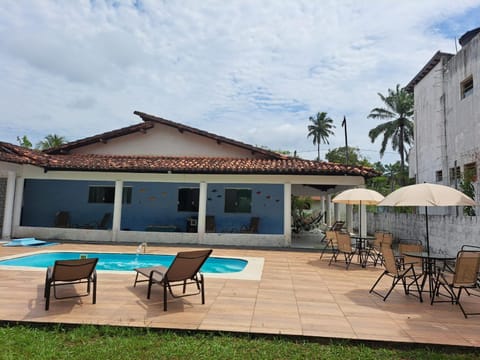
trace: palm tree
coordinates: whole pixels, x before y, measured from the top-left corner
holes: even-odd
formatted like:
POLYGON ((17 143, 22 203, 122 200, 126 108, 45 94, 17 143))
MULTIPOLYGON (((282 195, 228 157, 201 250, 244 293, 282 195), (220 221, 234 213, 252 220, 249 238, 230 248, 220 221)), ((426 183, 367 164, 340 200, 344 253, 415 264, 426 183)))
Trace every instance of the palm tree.
POLYGON ((398 83, 395 90, 389 89, 387 97, 378 92, 379 96, 386 106, 385 108, 373 108, 367 118, 380 119, 392 119, 370 130, 368 135, 373 143, 381 133, 383 136, 380 152, 380 156, 383 157, 388 142, 391 141, 393 150, 398 151, 400 155, 400 160, 401 170, 404 171, 405 167, 405 160, 408 150, 404 145, 411 145, 413 141, 413 123, 411 119, 414 112, 414 101, 413 94, 401 88, 398 83))
POLYGON ((36 149, 43 150, 44 150, 56 147, 66 143, 67 141, 65 137, 54 134, 49 134, 41 141, 36 145, 36 149))
POLYGON ((318 112, 315 117, 311 116, 309 117, 310 125, 308 125, 308 133, 307 137, 313 137, 313 145, 317 144, 317 149, 318 155, 317 160, 320 161, 320 143, 329 144, 328 140, 329 136, 334 134, 332 128, 336 128, 333 124, 333 120, 327 116, 327 112, 318 112))
POLYGON ((23 137, 17 136, 17 140, 20 146, 31 149, 32 148, 32 144, 29 139, 28 139, 26 135, 21 136, 23 137))

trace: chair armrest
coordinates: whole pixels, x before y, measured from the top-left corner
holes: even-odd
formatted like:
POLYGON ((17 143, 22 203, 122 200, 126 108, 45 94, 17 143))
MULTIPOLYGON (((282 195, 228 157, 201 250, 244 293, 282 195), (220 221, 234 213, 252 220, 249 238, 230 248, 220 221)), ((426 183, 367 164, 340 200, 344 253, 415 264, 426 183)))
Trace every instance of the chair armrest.
POLYGON ((161 272, 162 271, 156 270, 155 269, 150 272, 149 281, 152 282, 161 282, 164 278, 165 273, 161 272), (159 278, 154 275, 160 275, 160 278, 159 278))

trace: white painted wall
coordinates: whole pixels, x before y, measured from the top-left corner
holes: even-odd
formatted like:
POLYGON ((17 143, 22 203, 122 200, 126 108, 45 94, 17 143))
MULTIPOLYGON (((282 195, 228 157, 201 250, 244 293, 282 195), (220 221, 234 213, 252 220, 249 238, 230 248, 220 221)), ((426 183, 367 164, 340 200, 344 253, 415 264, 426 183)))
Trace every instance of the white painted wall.
POLYGON ((103 154, 118 155, 145 155, 168 156, 194 156, 219 157, 254 158, 262 156, 252 154, 250 150, 240 148, 202 136, 197 135, 187 131, 181 132, 174 128, 160 124, 155 124, 154 127, 144 132, 137 132, 109 140, 105 143, 100 142, 72 150, 72 153, 103 154))

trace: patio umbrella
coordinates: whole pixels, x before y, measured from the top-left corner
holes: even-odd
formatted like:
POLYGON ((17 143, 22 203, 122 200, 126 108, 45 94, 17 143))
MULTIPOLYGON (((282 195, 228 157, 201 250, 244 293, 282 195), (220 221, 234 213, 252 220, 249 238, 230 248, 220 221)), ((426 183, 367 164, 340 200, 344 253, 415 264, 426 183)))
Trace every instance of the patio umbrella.
POLYGON ((453 188, 442 185, 426 183, 421 183, 400 188, 385 197, 384 200, 377 204, 380 206, 425 206, 426 222, 426 242, 427 252, 430 253, 429 240, 428 213, 427 208, 430 206, 474 206, 476 205, 475 201, 461 192, 453 188))
MULTIPOLYGON (((352 189, 346 190, 336 196, 331 202, 352 205, 375 205, 384 199, 383 195, 373 190, 362 188, 356 188, 352 189)), ((362 237, 361 226, 361 208, 359 211, 359 233, 362 237)))

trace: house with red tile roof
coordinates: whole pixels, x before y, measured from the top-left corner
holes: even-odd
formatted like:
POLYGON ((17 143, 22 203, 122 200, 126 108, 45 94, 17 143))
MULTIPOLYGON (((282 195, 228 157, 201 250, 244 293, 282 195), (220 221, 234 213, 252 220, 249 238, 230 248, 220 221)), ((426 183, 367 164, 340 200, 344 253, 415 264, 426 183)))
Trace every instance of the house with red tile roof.
POLYGON ((288 247, 291 243, 291 195, 318 196, 328 199, 331 195, 350 187, 364 186, 365 179, 378 175, 373 169, 290 157, 158 117, 140 112, 134 112, 142 119, 141 123, 75 141, 41 152, 6 143, 0 143, 0 173, 7 178, 2 238, 23 237, 36 237, 42 239, 121 242, 137 242, 250 246, 271 246, 288 247))

